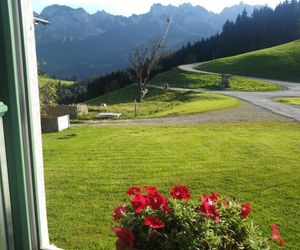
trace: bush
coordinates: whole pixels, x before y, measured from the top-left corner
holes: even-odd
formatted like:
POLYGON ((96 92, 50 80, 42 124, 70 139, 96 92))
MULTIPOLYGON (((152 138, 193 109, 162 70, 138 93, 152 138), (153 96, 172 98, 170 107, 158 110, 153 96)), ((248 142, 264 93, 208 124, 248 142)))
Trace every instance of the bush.
POLYGON ((275 240, 279 245, 284 246, 284 242, 280 237, 278 230, 275 224, 272 225, 273 235, 269 238, 264 237, 261 232, 259 227, 251 221, 247 219, 252 210, 251 204, 247 203, 241 204, 233 198, 221 197, 218 193, 204 194, 201 197, 200 202, 190 200, 190 194, 187 188, 183 185, 177 185, 171 189, 171 198, 168 199, 158 191, 157 187, 130 187, 127 193, 131 198, 131 203, 127 205, 120 205, 116 207, 113 216, 114 220, 119 224, 113 230, 118 238, 116 245, 117 249, 167 249, 165 250, 183 249, 269 249, 269 240, 275 240))
POLYGON ((41 114, 46 115, 46 110, 45 110, 47 105, 52 106, 56 106, 58 97, 57 94, 58 89, 57 86, 57 82, 54 80, 49 79, 48 81, 39 84, 40 103, 41 110, 41 114))

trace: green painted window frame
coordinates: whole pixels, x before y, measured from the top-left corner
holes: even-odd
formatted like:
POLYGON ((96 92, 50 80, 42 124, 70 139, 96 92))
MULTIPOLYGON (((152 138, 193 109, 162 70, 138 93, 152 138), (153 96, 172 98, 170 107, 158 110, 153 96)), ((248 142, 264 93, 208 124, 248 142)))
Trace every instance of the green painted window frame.
MULTIPOLYGON (((33 119, 31 116, 31 111, 29 90, 30 84, 28 68, 28 55, 25 45, 25 34, 22 17, 21 0, 1 0, 0 9, 0 100, 8 106, 8 110, 3 117, 4 137, 5 142, 9 192, 12 222, 11 225, 5 224, 6 231, 13 234, 12 238, 7 240, 7 249, 20 249, 24 250, 41 249, 39 225, 38 194, 36 179, 36 170, 35 153, 33 131, 33 119)), ((0 147, 4 148, 3 142, 0 142, 0 147)))
POLYGON ((10 194, 8 176, 7 169, 6 154, 4 138, 3 123, 2 119, 7 111, 7 106, 0 102, 0 219, 0 249, 14 249, 13 230, 11 212, 10 194))

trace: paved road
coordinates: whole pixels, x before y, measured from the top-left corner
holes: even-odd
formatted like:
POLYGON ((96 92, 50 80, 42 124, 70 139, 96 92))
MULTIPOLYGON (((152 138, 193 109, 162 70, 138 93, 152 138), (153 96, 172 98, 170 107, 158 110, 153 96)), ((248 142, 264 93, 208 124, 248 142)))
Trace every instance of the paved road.
MULTIPOLYGON (((286 104, 274 101, 272 98, 279 97, 300 97, 300 83, 294 83, 274 80, 258 78, 250 77, 246 78, 262 80, 282 85, 284 88, 284 90, 267 92, 252 92, 230 91, 210 91, 216 93, 230 96, 235 97, 258 106, 265 109, 272 111, 272 112, 292 119, 300 122, 300 108, 296 106, 286 104)), ((200 72, 214 74, 209 72, 201 71, 194 69, 194 65, 195 66, 200 64, 190 64, 186 65, 179 66, 180 69, 193 72, 200 72)))

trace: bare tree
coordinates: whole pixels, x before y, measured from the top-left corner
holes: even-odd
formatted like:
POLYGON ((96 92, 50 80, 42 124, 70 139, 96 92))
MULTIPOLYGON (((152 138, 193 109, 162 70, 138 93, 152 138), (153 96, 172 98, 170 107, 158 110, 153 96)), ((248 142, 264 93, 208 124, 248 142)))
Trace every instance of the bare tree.
POLYGON ((147 83, 149 79, 151 71, 155 68, 162 58, 166 52, 165 47, 165 43, 167 35, 169 31, 172 20, 172 18, 167 18, 167 26, 164 35, 161 37, 151 39, 148 43, 142 45, 134 49, 133 53, 130 57, 130 62, 136 82, 137 80, 138 87, 138 93, 137 102, 141 102, 147 93, 148 92, 147 87, 147 83))

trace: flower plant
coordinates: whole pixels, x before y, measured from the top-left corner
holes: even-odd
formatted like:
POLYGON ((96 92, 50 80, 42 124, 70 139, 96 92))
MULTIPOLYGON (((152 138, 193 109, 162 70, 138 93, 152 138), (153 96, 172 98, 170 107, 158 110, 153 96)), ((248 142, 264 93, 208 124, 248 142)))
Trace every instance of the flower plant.
POLYGON ((263 236, 259 226, 255 225, 248 217, 252 210, 251 204, 247 203, 240 204, 235 198, 223 197, 217 193, 204 194, 200 197, 200 201, 189 200, 191 196, 187 187, 180 184, 171 189, 171 197, 167 198, 155 187, 132 187, 128 189, 127 194, 130 198, 130 204, 117 206, 114 211, 113 216, 118 225, 112 228, 118 238, 116 245, 118 249, 164 249, 168 250, 179 249, 201 250, 206 249, 270 249, 270 240, 277 242, 281 247, 285 245, 284 241, 280 236, 277 226, 272 224, 272 235, 268 238, 263 236))

